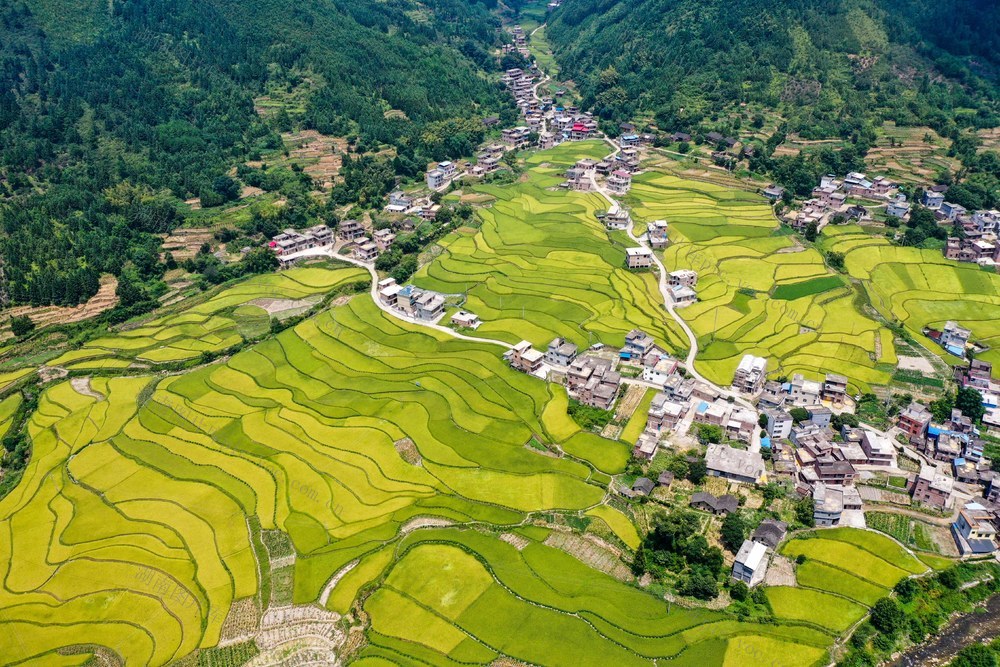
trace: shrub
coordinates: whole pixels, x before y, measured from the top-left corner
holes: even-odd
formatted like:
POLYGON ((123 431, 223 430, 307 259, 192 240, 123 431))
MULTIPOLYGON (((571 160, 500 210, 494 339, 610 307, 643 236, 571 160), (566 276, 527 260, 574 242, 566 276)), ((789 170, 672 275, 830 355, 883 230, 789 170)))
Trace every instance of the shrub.
POLYGON ((750 593, 748 586, 743 581, 737 581, 730 586, 730 594, 733 599, 741 602, 746 600, 750 593))
POLYGON ((885 634, 890 636, 894 635, 903 628, 906 622, 906 617, 904 611, 894 599, 890 598, 881 598, 874 606, 871 611, 871 622, 874 627, 885 634))
POLYGON ((11 332, 17 337, 25 336, 35 329, 35 323, 26 315, 22 316, 15 316, 10 319, 11 332))

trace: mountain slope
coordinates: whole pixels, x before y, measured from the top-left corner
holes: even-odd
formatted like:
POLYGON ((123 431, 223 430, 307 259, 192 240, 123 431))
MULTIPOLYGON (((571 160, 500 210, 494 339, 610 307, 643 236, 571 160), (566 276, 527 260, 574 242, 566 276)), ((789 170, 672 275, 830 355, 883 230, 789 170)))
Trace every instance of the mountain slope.
POLYGON ((666 128, 693 126, 730 104, 749 102, 780 110, 789 121, 789 129, 807 138, 845 136, 869 119, 895 120, 901 124, 930 124, 943 130, 953 125, 986 127, 998 125, 998 68, 1000 64, 1000 8, 989 0, 946 0, 932 3, 919 0, 742 0, 571 0, 553 13, 547 32, 563 71, 577 82, 589 103, 606 118, 623 119, 639 111, 653 111, 666 128))
POLYGON ((137 266, 139 280, 154 280, 158 274, 156 233, 166 232, 179 222, 169 196, 186 198, 204 193, 237 162, 264 149, 281 147, 276 123, 255 114, 254 99, 269 90, 302 87, 308 96, 295 122, 331 134, 359 136, 368 146, 389 142, 409 166, 458 148, 422 144, 426 124, 456 118, 473 119, 489 113, 515 114, 508 95, 488 79, 484 68, 496 67, 488 52, 496 41, 498 24, 486 3, 449 0, 375 2, 371 0, 123 0, 71 3, 60 0, 32 0, 0 6, 0 224, 4 233, 0 240, 9 296, 16 302, 74 304, 95 293, 100 272, 120 274, 126 265, 137 266), (124 207, 103 193, 124 182, 137 189, 124 207))

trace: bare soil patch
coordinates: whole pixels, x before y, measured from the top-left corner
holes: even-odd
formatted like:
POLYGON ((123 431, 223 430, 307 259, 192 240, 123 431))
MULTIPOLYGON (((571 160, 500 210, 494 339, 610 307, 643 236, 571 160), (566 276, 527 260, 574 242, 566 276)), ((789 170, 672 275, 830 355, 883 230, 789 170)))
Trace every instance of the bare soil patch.
POLYGON ((593 536, 583 537, 572 533, 560 531, 554 531, 546 539, 544 543, 548 546, 554 547, 566 552, 582 562, 622 581, 632 581, 634 578, 630 570, 620 559, 610 546, 593 536))
POLYGON ((422 466, 422 458, 414 442, 409 438, 404 438, 394 442, 394 447, 404 461, 415 466, 422 466))

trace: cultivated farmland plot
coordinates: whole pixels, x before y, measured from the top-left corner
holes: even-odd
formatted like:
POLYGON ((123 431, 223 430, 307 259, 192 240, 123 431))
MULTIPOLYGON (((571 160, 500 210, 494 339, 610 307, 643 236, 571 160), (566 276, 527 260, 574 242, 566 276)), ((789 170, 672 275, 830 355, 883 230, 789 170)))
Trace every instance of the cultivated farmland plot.
MULTIPOLYGON (((562 550, 535 518, 553 512, 603 522, 626 553, 642 539, 629 515, 611 507, 607 480, 627 465, 628 446, 582 431, 568 415, 565 389, 507 369, 497 346, 467 341, 391 318, 363 293, 224 360, 171 376, 132 367, 120 377, 48 384, 27 427, 35 449, 18 487, 0 502, 0 655, 15 665, 79 664, 98 648, 129 665, 164 665, 216 644, 234 628, 252 636, 259 618, 298 618, 328 640, 344 639, 336 620, 361 606, 371 620, 357 665, 485 664, 500 659, 538 664, 745 665, 765 655, 792 667, 823 664, 835 639, 900 579, 928 568, 890 539, 865 531, 833 530, 790 540, 781 552, 808 557, 796 573, 798 585, 766 590, 778 622, 764 625, 742 622, 724 612, 682 608, 594 569, 562 550), (565 454, 554 458, 525 445, 533 438, 565 454)), ((683 312, 706 345, 698 367, 725 383, 736 359, 748 350, 772 356, 783 372, 843 371, 858 388, 880 381, 893 356, 890 336, 875 360, 866 349, 887 332, 855 310, 855 286, 826 270, 817 252, 776 234, 768 208, 747 194, 650 173, 637 179, 632 202, 635 217, 672 221, 666 265, 698 269, 701 302, 683 312)), ((554 190, 565 164, 605 150, 596 144, 578 144, 535 155, 526 181, 482 190, 497 198, 476 235, 457 238, 416 278, 421 285, 468 295, 467 307, 484 319, 481 336, 546 344, 553 337, 619 345, 626 331, 640 326, 673 350, 682 340, 662 309, 652 276, 621 269, 622 254, 592 216, 601 204, 595 196, 554 190)), ((115 368, 114 362, 182 360, 241 336, 239 327, 267 323, 257 299, 315 299, 365 277, 359 270, 311 268, 247 280, 196 306, 66 354, 53 364, 74 368, 115 368)), ((876 308, 894 308, 901 288, 874 286, 872 244, 845 232, 826 243, 849 243, 848 268, 870 288, 876 308)), ((241 634, 233 648, 212 655, 227 661, 256 654, 241 634)), ((279 651, 281 630, 268 625, 257 649, 279 651)), ((19 405, 17 398, 0 402, 0 428, 6 429, 19 405)), ((963 277, 982 291, 984 309, 994 282, 963 277)), ((27 376, 23 371, 3 375, 8 384, 27 376)), ((906 313, 923 312, 911 298, 906 313)))

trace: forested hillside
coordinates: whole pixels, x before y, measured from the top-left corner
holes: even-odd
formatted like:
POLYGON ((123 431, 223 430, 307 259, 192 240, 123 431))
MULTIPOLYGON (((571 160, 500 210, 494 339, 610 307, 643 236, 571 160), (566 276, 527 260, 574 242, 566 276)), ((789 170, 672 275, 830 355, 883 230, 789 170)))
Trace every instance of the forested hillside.
POLYGON ((1000 5, 990 0, 827 0, 572 0, 554 12, 547 33, 564 73, 578 82, 587 103, 608 119, 626 119, 640 111, 653 112, 664 129, 691 128, 736 103, 754 103, 780 111, 788 121, 787 130, 808 139, 851 136, 868 121, 894 120, 901 125, 929 125, 947 135, 956 127, 990 127, 999 125, 1000 5))
POLYGON ((498 24, 486 3, 438 0, 423 3, 319 0, 114 0, 110 3, 27 0, 0 5, 0 240, 9 296, 16 303, 76 303, 96 292, 98 274, 130 272, 137 281, 153 280, 162 270, 156 236, 178 224, 177 202, 190 196, 217 197, 219 182, 236 162, 281 144, 275 130, 290 121, 286 115, 264 121, 255 114, 254 99, 268 90, 303 88, 306 101, 294 122, 325 133, 357 136, 364 145, 393 144, 398 170, 414 172, 430 159, 467 151, 476 137, 457 132, 446 142, 431 124, 477 121, 487 113, 513 114, 508 97, 485 77, 483 69, 496 67, 487 52, 496 41, 498 24))

